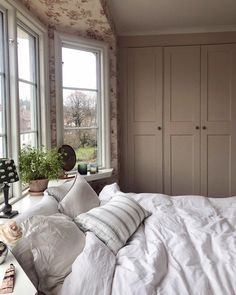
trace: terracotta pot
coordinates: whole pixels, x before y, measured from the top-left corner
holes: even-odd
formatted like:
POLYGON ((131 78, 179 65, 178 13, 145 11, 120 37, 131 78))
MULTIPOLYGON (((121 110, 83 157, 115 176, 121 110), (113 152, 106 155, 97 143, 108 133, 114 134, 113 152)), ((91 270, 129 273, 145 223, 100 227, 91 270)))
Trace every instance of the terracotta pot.
POLYGON ((48 185, 49 180, 47 179, 37 179, 39 180, 34 180, 30 181, 29 186, 29 193, 32 195, 43 195, 43 193, 47 187, 48 185))

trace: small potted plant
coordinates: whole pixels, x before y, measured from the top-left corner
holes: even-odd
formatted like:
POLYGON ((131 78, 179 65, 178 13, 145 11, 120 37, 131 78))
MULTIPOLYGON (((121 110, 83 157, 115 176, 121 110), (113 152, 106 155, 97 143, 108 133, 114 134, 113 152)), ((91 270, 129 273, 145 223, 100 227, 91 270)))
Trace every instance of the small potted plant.
POLYGON ((56 149, 46 150, 45 148, 41 148, 37 149, 28 145, 22 148, 20 154, 20 173, 21 179, 23 183, 29 183, 29 192, 33 194, 41 194, 47 187, 49 180, 58 178, 61 172, 62 168, 62 161, 61 156, 56 149))

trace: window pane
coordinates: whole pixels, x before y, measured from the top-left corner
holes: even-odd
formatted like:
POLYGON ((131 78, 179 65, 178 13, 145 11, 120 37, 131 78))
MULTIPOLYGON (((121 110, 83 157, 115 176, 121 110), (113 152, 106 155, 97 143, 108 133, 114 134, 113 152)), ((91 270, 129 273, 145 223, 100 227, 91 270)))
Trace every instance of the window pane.
POLYGON ((77 162, 82 162, 93 163, 97 162, 97 130, 95 129, 90 129, 88 130, 65 130, 64 133, 64 143, 72 146, 75 150, 77 158, 77 162))
POLYGON ((0 72, 4 72, 4 66, 3 62, 4 58, 4 47, 3 45, 4 35, 3 28, 4 30, 3 23, 3 13, 0 12, 0 72))
POLYGON ((2 137, 1 135, 0 140, 0 158, 6 157, 6 141, 5 137, 2 137))
POLYGON ((64 127, 97 127, 97 92, 91 91, 69 90, 64 89, 63 91, 64 123, 64 127))
POLYGON ((36 130, 37 129, 36 112, 35 91, 36 91, 35 86, 33 86, 29 84, 21 82, 19 82, 19 96, 20 116, 20 131, 23 132, 27 131, 36 130))
POLYGON ((96 62, 97 56, 95 53, 76 49, 67 48, 63 47, 62 49, 63 73, 63 87, 81 88, 90 89, 97 89, 97 69, 96 62))
POLYGON ((4 79, 3 75, 0 75, 0 134, 5 134, 5 90, 4 79))
POLYGON ((0 12, 0 135, 1 133, 0 140, 0 157, 5 157, 7 156, 6 145, 6 128, 5 124, 6 108, 6 97, 5 78, 5 74, 4 53, 4 23, 3 14, 4 13, 0 12))
POLYGON ((17 29, 18 54, 18 66, 19 78, 22 79, 29 81, 34 83, 36 79, 35 78, 35 37, 34 37, 27 32, 22 29, 18 26, 17 29))
POLYGON ((37 147, 37 134, 35 133, 24 133, 26 134, 21 134, 20 137, 21 148, 24 145, 30 145, 34 147, 37 147))

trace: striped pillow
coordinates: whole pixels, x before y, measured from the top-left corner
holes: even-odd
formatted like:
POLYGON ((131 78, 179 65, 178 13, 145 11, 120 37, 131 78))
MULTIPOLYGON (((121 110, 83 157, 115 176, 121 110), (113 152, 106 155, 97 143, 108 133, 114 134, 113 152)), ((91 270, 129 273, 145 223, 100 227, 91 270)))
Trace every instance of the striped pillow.
POLYGON ((151 215, 133 199, 127 196, 122 195, 118 195, 113 198, 107 203, 103 206, 98 207, 92 209, 86 213, 82 213, 75 218, 75 221, 83 231, 91 231, 101 240, 107 245, 114 254, 116 254, 120 248, 124 246, 126 242, 132 234, 136 231, 143 219, 151 215))

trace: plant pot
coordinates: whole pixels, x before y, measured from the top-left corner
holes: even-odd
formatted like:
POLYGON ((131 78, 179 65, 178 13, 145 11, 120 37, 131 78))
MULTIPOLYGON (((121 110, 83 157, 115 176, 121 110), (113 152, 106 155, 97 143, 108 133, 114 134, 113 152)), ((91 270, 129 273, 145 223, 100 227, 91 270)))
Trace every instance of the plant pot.
POLYGON ((37 179, 39 180, 34 180, 30 181, 29 186, 29 191, 30 195, 43 195, 43 193, 47 187, 48 185, 48 181, 50 180, 46 179, 37 179))

